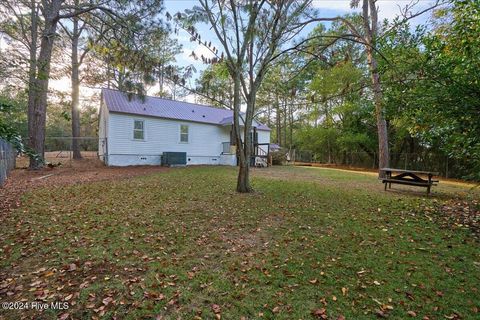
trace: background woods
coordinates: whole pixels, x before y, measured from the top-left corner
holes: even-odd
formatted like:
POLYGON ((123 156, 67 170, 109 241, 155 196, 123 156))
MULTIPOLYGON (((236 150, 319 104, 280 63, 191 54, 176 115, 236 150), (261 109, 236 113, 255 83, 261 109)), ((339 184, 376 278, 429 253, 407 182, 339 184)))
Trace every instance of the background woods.
MULTIPOLYGON (((296 150, 299 159, 342 165, 381 167, 388 164, 415 167, 426 163, 453 177, 480 180, 479 74, 479 56, 480 6, 477 2, 461 0, 438 2, 427 8, 405 7, 395 19, 381 20, 382 5, 372 0, 352 1, 356 13, 326 18, 310 1, 266 2, 202 1, 179 13, 167 11, 160 0, 130 2, 109 0, 99 1, 9 1, 1 0, 0 5, 0 126, 2 138, 22 140, 31 152, 30 168, 42 167, 46 140, 50 137, 72 137, 70 144, 74 158, 81 158, 81 137, 95 137, 97 128, 98 88, 110 87, 141 96, 149 94, 210 104, 220 108, 228 108, 245 118, 248 127, 255 116, 272 128, 272 141, 288 151, 296 150), (196 62, 178 63, 178 57, 186 52, 179 39, 186 35, 197 48, 188 54, 196 62), (210 28, 211 34, 199 34, 202 25, 210 28), (427 17, 420 24, 412 19, 422 15, 427 17)), ((238 190, 249 191, 248 168, 249 147, 242 151, 238 190)), ((249 137, 237 131, 237 139, 249 144, 249 137)))

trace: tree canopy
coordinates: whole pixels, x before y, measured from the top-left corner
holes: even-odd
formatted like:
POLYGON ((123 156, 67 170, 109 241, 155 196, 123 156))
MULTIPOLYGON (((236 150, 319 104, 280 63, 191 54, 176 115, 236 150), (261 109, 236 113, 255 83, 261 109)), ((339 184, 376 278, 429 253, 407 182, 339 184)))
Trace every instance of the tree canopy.
MULTIPOLYGON (((480 164, 480 74, 480 5, 477 1, 457 0, 433 5, 421 11, 409 5, 395 19, 382 21, 378 16, 377 2, 370 0, 352 1, 357 12, 327 18, 308 1, 226 1, 204 0, 184 12, 168 13, 161 0, 146 0, 138 2, 110 1, 56 0, 40 2, 26 1, 0 1, 0 30, 3 41, 0 53, 0 127, 2 138, 21 137, 41 156, 45 136, 60 135, 75 137, 96 135, 94 106, 79 97, 84 88, 112 87, 127 92, 130 96, 152 94, 174 99, 189 99, 234 111, 236 118, 245 117, 247 130, 255 116, 271 128, 271 141, 288 150, 304 151, 316 161, 342 165, 383 166, 387 163, 415 168, 423 164, 442 172, 447 161, 449 176, 479 180, 480 164), (179 33, 187 34, 191 42, 208 50, 214 58, 205 57, 194 50, 191 54, 199 63, 193 65, 179 64, 176 59, 183 51, 179 33), (68 77, 72 85, 70 95, 60 94, 48 81, 68 77), (421 14, 431 18, 415 24, 410 19, 421 14), (198 27, 206 24, 212 33, 200 35, 198 27)), ((248 174, 251 138, 238 129, 236 133, 245 174, 248 174)), ((250 190, 247 178, 243 190, 250 190)))

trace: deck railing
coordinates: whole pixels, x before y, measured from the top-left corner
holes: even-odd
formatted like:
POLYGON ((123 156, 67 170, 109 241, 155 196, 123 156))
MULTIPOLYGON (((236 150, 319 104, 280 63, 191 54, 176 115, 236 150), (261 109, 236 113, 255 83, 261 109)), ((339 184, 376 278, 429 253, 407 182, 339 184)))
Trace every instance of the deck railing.
MULTIPOLYGON (((252 149, 252 156, 267 157, 268 157, 269 153, 269 143, 255 143, 252 149)), ((230 142, 222 142, 222 153, 225 154, 232 154, 232 146, 230 142)))
POLYGON ((268 157, 269 153, 269 143, 259 143, 254 145, 254 155, 257 156, 264 157, 268 157))

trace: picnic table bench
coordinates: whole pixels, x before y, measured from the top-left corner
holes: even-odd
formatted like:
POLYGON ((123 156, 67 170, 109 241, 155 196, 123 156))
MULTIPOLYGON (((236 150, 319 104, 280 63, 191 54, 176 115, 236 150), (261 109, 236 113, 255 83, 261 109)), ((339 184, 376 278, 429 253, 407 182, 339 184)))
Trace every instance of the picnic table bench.
POLYGON ((427 194, 429 194, 432 185, 435 185, 440 181, 436 180, 432 180, 433 176, 438 175, 438 172, 423 171, 407 170, 403 169, 387 168, 381 168, 380 170, 385 172, 385 177, 381 179, 385 186, 385 190, 387 190, 387 183, 390 189, 392 183, 424 187, 428 188, 427 189, 427 194), (426 179, 420 177, 420 175, 428 177, 426 179))

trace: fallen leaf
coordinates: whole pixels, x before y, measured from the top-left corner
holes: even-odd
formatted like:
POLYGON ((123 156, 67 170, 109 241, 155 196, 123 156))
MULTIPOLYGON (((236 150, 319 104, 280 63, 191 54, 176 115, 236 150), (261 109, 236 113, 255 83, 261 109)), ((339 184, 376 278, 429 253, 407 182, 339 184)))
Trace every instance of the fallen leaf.
POLYGON ((106 297, 108 298, 104 298, 102 301, 102 303, 106 306, 108 306, 113 300, 113 298, 111 297, 106 297))
POLYGON ((39 269, 31 273, 35 274, 38 274, 47 270, 45 269, 47 268, 43 267, 39 269))
POLYGON ((387 314, 381 310, 376 310, 375 315, 376 313, 377 317, 383 318, 387 318, 387 314))
POLYGON ((316 309, 311 312, 313 316, 318 317, 316 318, 326 319, 326 309, 324 308, 318 308, 320 309, 316 309))
POLYGON ((101 306, 98 308, 92 310, 97 313, 101 313, 105 308, 105 306, 101 306))
POLYGON ((69 315, 69 313, 65 313, 61 314, 58 318, 60 320, 64 320, 68 319, 69 315))
POLYGON ((220 306, 216 304, 212 304, 211 306, 212 310, 215 314, 220 314, 221 312, 221 308, 220 306))
POLYGON ((319 281, 316 279, 316 278, 308 281, 310 282, 308 283, 315 284, 319 281))
POLYGON ((413 311, 408 311, 407 314, 412 317, 416 317, 418 315, 413 311))

